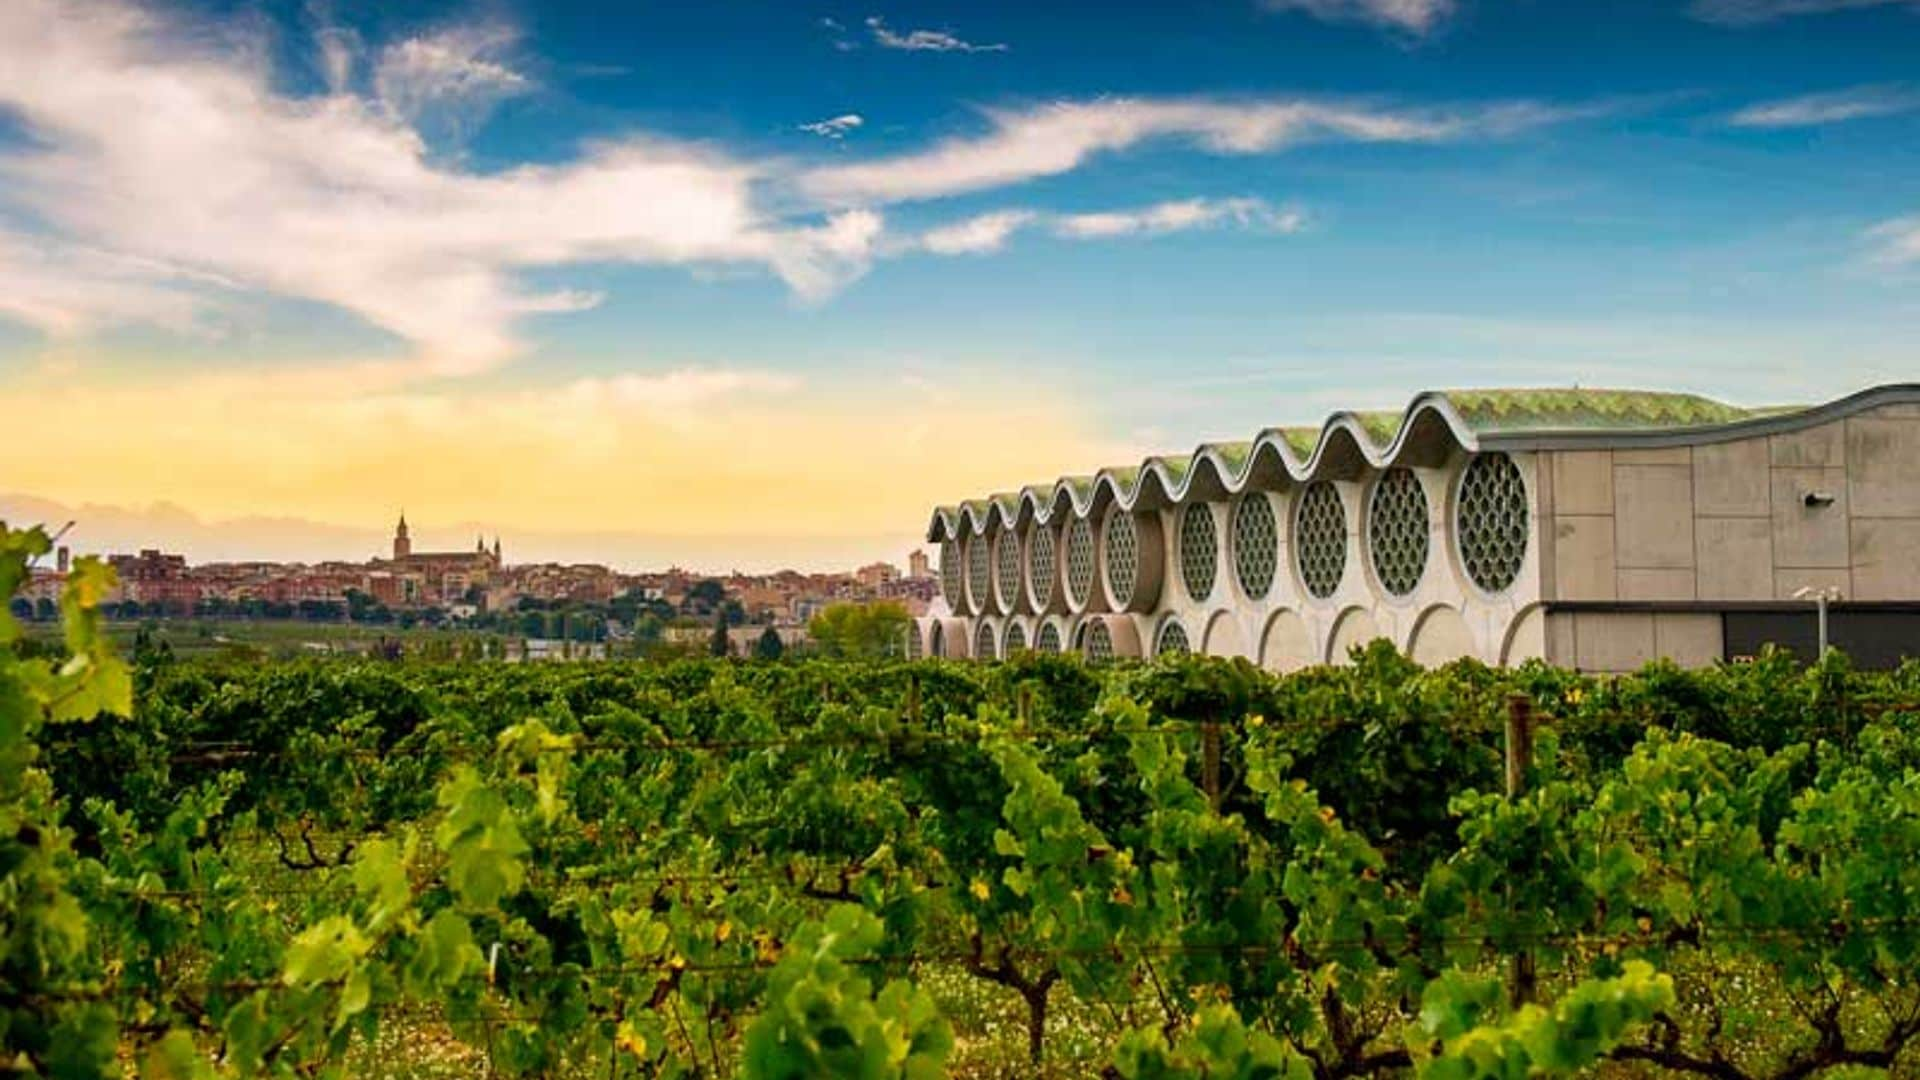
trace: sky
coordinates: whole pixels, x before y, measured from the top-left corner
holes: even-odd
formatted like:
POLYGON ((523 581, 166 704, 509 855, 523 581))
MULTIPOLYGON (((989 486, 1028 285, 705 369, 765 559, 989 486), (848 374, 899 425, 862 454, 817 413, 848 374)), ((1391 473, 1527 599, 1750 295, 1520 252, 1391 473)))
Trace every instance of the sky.
POLYGON ((510 559, 593 559, 627 567, 824 568, 905 557, 936 505, 1355 408, 1398 407, 1419 389, 1472 386, 1634 386, 1688 390, 1747 405, 1821 400, 1920 373, 1920 9, 1914 0, 1210 0, 1182 3, 665 3, 7 0, 0 10, 0 407, 13 448, 0 475, 0 516, 74 519, 81 549, 159 544, 200 559, 366 557, 404 508, 421 547, 501 534, 510 559))

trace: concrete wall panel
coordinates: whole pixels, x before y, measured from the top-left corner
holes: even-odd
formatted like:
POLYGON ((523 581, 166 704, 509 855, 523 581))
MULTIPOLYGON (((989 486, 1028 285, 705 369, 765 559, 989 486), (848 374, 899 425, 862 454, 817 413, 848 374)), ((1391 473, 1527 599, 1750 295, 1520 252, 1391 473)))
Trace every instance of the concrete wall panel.
POLYGON ((1914 599, 1920 592, 1920 520, 1881 518, 1861 518, 1853 522, 1851 540, 1852 559, 1851 592, 1846 598, 1866 601, 1914 599))
MULTIPOLYGON (((1697 598, 1704 600, 1763 600, 1772 598, 1774 587, 1774 566, 1771 522, 1767 516, 1732 518, 1699 518, 1695 525, 1697 576, 1697 598)), ((1767 471, 1763 468, 1757 474, 1764 484, 1767 471)))
POLYGON ((1658 569, 1692 568, 1694 558, 1692 468, 1688 465, 1665 464, 1629 465, 1617 464, 1624 455, 1616 452, 1615 478, 1616 510, 1616 557, 1619 567, 1658 569))
POLYGON ((1553 598, 1561 600, 1611 600, 1617 597, 1615 546, 1615 522, 1612 516, 1564 516, 1556 518, 1554 528, 1554 562, 1556 578, 1553 598))
POLYGON ((1849 563, 1847 482, 1845 470, 1837 468, 1777 468, 1772 472, 1773 500, 1773 543, 1776 566, 1789 568, 1845 568, 1849 563), (1834 503, 1822 506, 1806 506, 1805 496, 1813 491, 1833 495, 1834 503))
POLYGON ((1426 666, 1437 666, 1463 657, 1480 655, 1468 624, 1457 610, 1444 606, 1434 606, 1423 613, 1413 631, 1408 654, 1417 662, 1426 666))
POLYGON ((1695 514, 1703 516, 1767 516, 1770 506, 1770 493, 1768 480, 1769 446, 1763 439, 1746 439, 1733 442, 1698 446, 1693 451, 1695 514))
POLYGON ((1856 418, 1846 421, 1846 448, 1851 512, 1862 517, 1920 517, 1920 422, 1900 419, 1856 418))
POLYGON ((1552 453, 1551 482, 1553 499, 1552 510, 1556 515, 1602 515, 1614 513, 1613 456, 1610 451, 1557 451, 1552 453))

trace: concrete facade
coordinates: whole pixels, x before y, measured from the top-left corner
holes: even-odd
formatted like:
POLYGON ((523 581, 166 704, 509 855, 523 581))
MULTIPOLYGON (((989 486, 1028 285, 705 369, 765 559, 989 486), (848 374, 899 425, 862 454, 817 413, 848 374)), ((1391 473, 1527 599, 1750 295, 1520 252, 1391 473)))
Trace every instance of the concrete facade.
POLYGON ((1466 656, 1501 665, 1535 657, 1592 671, 1628 671, 1660 656, 1693 666, 1726 658, 1725 613, 1784 607, 1802 587, 1833 587, 1849 605, 1920 601, 1920 387, 1894 385, 1812 409, 1754 414, 1702 400, 1621 392, 1516 391, 1421 395, 1391 429, 1377 417, 1335 416, 1310 443, 1297 432, 1266 432, 1253 443, 1202 447, 1188 459, 1150 459, 1140 467, 937 511, 928 538, 941 544, 947 596, 918 628, 921 649, 934 653, 933 626, 947 655, 1000 657, 1015 648, 1075 648, 1118 657, 1188 650, 1248 658, 1276 670, 1343 661, 1351 648, 1381 637, 1428 665, 1466 656))

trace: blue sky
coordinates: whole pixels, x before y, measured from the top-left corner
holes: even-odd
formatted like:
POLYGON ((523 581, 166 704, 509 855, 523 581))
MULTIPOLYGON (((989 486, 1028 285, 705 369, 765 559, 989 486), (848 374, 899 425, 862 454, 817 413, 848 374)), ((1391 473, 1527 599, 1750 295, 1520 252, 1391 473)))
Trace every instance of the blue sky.
POLYGON ((927 504, 1357 406, 1395 405, 1425 386, 1574 384, 1668 386, 1751 403, 1825 398, 1920 371, 1920 3, 1861 0, 1715 0, 1592 4, 1535 0, 1235 0, 1175 5, 915 4, 225 3, 166 5, 20 0, 0 20, 27 77, 0 98, 0 395, 56 432, 105 407, 140 416, 101 446, 18 479, 34 495, 134 504, 165 499, 212 518, 270 514, 345 524, 401 501, 462 525, 711 536, 800 537, 837 557, 911 537, 927 504), (613 505, 582 477, 631 486, 651 512, 613 505), (740 459, 690 493, 690 461, 740 459), (222 461, 256 463, 272 481, 222 479, 222 461), (151 465, 156 444, 178 449, 191 477, 151 465), (491 455, 493 471, 420 461, 491 455))

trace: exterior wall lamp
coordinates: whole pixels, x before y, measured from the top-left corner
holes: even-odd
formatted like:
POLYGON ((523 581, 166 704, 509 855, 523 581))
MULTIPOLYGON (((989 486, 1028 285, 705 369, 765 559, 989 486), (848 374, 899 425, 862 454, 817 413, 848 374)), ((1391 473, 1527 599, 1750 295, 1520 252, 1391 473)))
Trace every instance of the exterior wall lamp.
POLYGON ((1836 500, 1836 496, 1830 492, 1814 490, 1806 492, 1803 496, 1804 505, 1811 508, 1825 507, 1833 504, 1836 500))
POLYGON ((1841 599, 1841 590, 1836 586, 1819 587, 1805 586, 1792 593, 1793 599, 1814 600, 1817 610, 1817 624, 1818 658, 1824 658, 1829 649, 1828 616, 1828 603, 1841 599))

